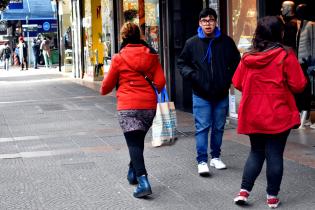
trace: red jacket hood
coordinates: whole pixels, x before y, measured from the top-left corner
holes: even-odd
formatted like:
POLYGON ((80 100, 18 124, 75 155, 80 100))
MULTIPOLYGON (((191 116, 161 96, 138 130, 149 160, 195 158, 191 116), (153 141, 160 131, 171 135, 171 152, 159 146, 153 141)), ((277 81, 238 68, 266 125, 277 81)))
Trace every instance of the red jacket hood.
POLYGON ((149 69, 154 65, 156 65, 156 61, 158 60, 158 54, 154 54, 150 53, 150 49, 147 47, 141 44, 129 44, 120 51, 120 55, 127 64, 132 70, 142 72, 140 73, 145 72, 149 69))
POLYGON ((280 62, 283 60, 283 54, 280 52, 284 50, 283 48, 275 48, 277 49, 273 49, 266 51, 262 52, 250 53, 245 54, 243 58, 243 63, 247 66, 252 69, 259 69, 263 68, 273 61, 280 62))

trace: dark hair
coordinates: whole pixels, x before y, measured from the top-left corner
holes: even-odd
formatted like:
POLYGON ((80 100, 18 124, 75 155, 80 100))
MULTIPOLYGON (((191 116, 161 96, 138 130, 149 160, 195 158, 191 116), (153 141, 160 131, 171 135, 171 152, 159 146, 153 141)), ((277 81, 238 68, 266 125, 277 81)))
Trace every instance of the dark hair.
POLYGON ((282 46, 283 40, 284 27, 284 23, 282 19, 278 16, 267 16, 262 18, 258 21, 253 40, 252 42, 254 51, 262 51, 271 47, 276 46, 282 46))
POLYGON ((125 22, 132 21, 137 17, 138 11, 134 9, 130 9, 125 11, 124 10, 124 14, 123 12, 125 22))
POLYGON ((140 30, 139 26, 134 23, 130 22, 126 22, 121 28, 121 33, 120 31, 122 41, 121 45, 120 50, 124 48, 127 44, 141 44, 149 48, 150 49, 150 53, 156 54, 157 52, 143 40, 141 38, 140 34, 140 30))
POLYGON ((138 43, 140 39, 140 31, 139 27, 135 23, 129 22, 127 22, 122 26, 120 34, 121 34, 121 37, 124 42, 133 43, 138 43))
POLYGON ((212 16, 216 19, 214 20, 217 20, 217 15, 215 10, 211 8, 204 8, 199 14, 199 20, 202 18, 210 16, 212 16))

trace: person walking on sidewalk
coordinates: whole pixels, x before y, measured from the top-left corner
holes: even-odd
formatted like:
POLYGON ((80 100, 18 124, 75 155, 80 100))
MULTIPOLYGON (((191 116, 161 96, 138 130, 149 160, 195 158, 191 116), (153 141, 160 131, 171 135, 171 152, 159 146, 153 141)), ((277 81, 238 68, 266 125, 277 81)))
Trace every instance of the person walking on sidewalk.
POLYGON ((276 16, 266 16, 258 21, 253 40, 253 50, 247 53, 245 53, 232 79, 234 87, 242 92, 242 97, 240 103, 238 114, 238 133, 248 135, 250 140, 251 149, 244 168, 241 185, 241 189, 234 201, 238 205, 246 204, 247 200, 256 180, 262 169, 264 161, 266 160, 267 190, 267 205, 272 208, 276 208, 280 202, 278 195, 283 174, 283 154, 288 136, 292 128, 299 126, 300 122, 299 112, 297 108, 293 93, 302 92, 307 82, 293 49, 283 45, 284 24, 280 17, 276 16))
POLYGON ((52 67, 51 54, 50 46, 50 42, 45 36, 43 40, 41 43, 40 48, 42 51, 44 59, 45 65, 46 68, 50 68, 52 67))
POLYGON ((10 63, 11 54, 12 52, 10 47, 7 42, 6 42, 1 54, 2 54, 1 57, 3 59, 6 72, 7 71, 9 71, 9 67, 11 62, 10 63))
POLYGON ((156 106, 157 102, 156 93, 145 78, 148 77, 154 84, 159 92, 165 85, 165 80, 164 73, 158 58, 158 54, 154 53, 140 37, 140 29, 136 24, 129 22, 123 25, 121 29, 121 36, 123 43, 120 52, 113 57, 107 76, 104 77, 100 90, 101 95, 105 95, 109 93, 116 87, 118 119, 126 140, 130 157, 129 169, 127 175, 127 179, 130 184, 138 184, 133 194, 137 198, 144 197, 152 193, 148 178, 143 156, 145 135, 151 126, 156 112, 156 106))
POLYGON ((227 167, 220 158, 222 141, 225 123, 228 111, 229 103, 228 95, 232 77, 240 59, 240 54, 233 40, 229 37, 221 32, 217 26, 217 13, 211 8, 206 8, 201 11, 199 15, 199 23, 198 34, 187 40, 178 60, 177 65, 181 75, 192 83, 192 87, 193 93, 192 97, 193 101, 193 112, 195 120, 196 134, 195 132, 196 142, 198 172, 201 176, 205 176, 209 175, 209 169, 207 164, 208 160, 208 134, 211 127, 211 136, 210 145, 212 158, 209 164, 217 169, 224 169, 227 167))
POLYGON ((19 37, 19 42, 18 46, 19 50, 19 54, 21 66, 21 70, 25 69, 24 68, 24 64, 27 71, 28 69, 28 46, 26 42, 25 42, 23 37, 21 37, 23 36, 19 37))

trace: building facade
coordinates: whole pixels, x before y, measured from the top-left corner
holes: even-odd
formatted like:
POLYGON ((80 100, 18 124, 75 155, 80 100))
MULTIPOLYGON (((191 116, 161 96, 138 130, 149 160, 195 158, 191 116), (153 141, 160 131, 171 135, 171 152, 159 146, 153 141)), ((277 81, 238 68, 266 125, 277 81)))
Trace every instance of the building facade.
MULTIPOLYGON (((75 77, 93 80, 101 80, 108 69, 110 62, 111 56, 119 51, 120 43, 119 35, 122 24, 129 18, 138 23, 142 30, 143 37, 159 54, 167 79, 167 87, 171 97, 179 109, 190 111, 192 106, 191 91, 190 85, 183 81, 179 73, 176 68, 176 61, 187 39, 195 34, 198 26, 198 15, 202 8, 209 7, 214 8, 218 14, 218 25, 222 31, 233 38, 241 53, 245 52, 249 48, 258 18, 267 15, 279 15, 282 2, 282 0, 267 1, 261 0, 200 0, 188 1, 164 0, 71 0, 67 18, 69 19, 68 24, 71 28, 72 33, 73 69, 75 77)), ((231 87, 230 96, 230 116, 237 118, 237 111, 240 94, 235 91, 231 87)), ((306 1, 295 1, 297 5, 306 1)))

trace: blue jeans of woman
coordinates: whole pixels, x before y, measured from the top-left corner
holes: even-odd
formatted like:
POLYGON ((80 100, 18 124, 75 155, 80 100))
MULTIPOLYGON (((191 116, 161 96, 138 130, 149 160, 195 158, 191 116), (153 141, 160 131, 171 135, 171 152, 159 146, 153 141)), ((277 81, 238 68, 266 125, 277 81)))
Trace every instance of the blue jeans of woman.
POLYGON ((208 139, 210 128, 211 128, 210 148, 211 150, 210 155, 211 153, 212 158, 219 158, 221 153, 221 148, 224 129, 225 124, 228 111, 229 101, 228 96, 220 100, 206 100, 194 94, 193 95, 193 112, 195 120, 195 126, 196 130, 195 135, 196 141, 197 159, 196 157, 198 163, 208 161, 208 139))
POLYGON ((251 191, 254 185, 254 183, 261 171, 265 160, 266 160, 267 195, 277 196, 280 189, 283 173, 283 154, 288 136, 291 130, 289 130, 282 133, 276 134, 253 134, 249 135, 251 144, 251 150, 248 158, 245 165, 243 173, 241 188, 246 190, 251 191))

